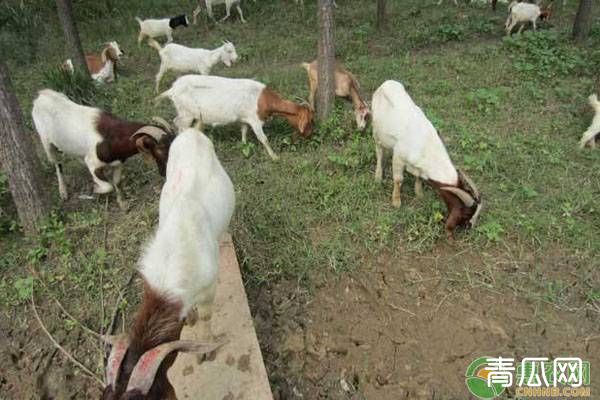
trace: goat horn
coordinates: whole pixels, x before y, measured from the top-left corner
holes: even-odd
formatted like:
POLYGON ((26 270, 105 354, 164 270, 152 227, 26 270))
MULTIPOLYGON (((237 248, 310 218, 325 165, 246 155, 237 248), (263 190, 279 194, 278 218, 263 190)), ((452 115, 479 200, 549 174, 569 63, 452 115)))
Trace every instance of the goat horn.
POLYGON ((475 203, 475 201, 471 195, 465 191, 459 188, 455 187, 441 187, 441 190, 444 190, 450 192, 454 194, 463 202, 466 207, 472 207, 475 203))
POLYGON ((106 336, 102 338, 113 345, 107 362, 106 371, 106 385, 114 388, 117 380, 119 370, 129 346, 130 342, 129 338, 125 335, 118 336, 106 336))
POLYGON ((185 352, 194 352, 204 354, 209 353, 221 347, 224 343, 214 344, 209 344, 192 341, 179 340, 165 343, 164 343, 145 352, 136 364, 131 374, 127 388, 127 392, 134 390, 139 390, 144 396, 148 393, 154 381, 158 369, 165 358, 174 351, 185 352))
POLYGON ((151 119, 159 125, 166 129, 167 132, 172 133, 173 133, 173 129, 171 125, 164 119, 163 118, 158 116, 155 116, 151 119))
POLYGON ((471 218, 469 222, 470 223, 470 227, 472 228, 476 225, 478 218, 483 206, 483 203, 481 202, 480 201, 475 212, 471 218))
POLYGON ((473 192, 474 197, 478 200, 480 198, 480 194, 478 189, 474 183, 470 178, 462 169, 458 169, 457 171, 459 176, 459 180, 461 180, 467 187, 469 189, 473 192))
POLYGON ((158 142, 163 136, 167 134, 164 130, 155 126, 149 125, 148 125, 141 128, 131 135, 130 139, 132 140, 136 140, 138 136, 143 135, 143 134, 151 136, 153 138, 158 142))

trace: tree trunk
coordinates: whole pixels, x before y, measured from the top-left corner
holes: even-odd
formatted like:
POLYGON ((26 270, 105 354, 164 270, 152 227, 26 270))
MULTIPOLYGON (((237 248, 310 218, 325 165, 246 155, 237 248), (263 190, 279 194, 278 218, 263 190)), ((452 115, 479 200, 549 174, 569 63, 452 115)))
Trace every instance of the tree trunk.
POLYGON ((580 0, 578 10, 575 19, 573 29, 573 37, 576 41, 580 42, 586 39, 590 31, 592 23, 592 0, 580 0))
POLYGON ((386 23, 386 0, 377 0, 377 10, 376 27, 379 31, 385 27, 386 23))
POLYGON ((324 121, 328 116, 333 106, 335 91, 335 58, 333 0, 318 0, 318 14, 320 30, 318 49, 318 79, 317 102, 317 116, 320 121, 324 121))
POLYGON ((89 71, 86 63, 84 54, 75 22, 73 18, 72 7, 71 0, 56 0, 58 15, 62 26, 66 41, 70 49, 71 56, 75 68, 79 70, 84 74, 89 75, 89 71))
POLYGON ((0 61, 0 163, 8 179, 9 188, 23 229, 28 235, 36 232, 42 218, 47 215, 50 204, 47 197, 47 191, 43 188, 42 166, 40 161, 36 155, 35 146, 30 134, 26 133, 23 126, 21 110, 13 91, 6 65, 0 61))

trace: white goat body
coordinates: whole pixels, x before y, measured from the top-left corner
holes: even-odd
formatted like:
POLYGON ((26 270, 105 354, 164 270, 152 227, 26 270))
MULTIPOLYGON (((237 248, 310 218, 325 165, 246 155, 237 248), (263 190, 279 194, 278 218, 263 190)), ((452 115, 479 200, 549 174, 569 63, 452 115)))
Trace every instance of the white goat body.
MULTIPOLYGON (((240 4, 242 0, 204 0, 207 11, 209 17, 214 20, 214 17, 212 7, 214 5, 219 5, 224 4, 226 8, 226 15, 220 20, 223 21, 230 17, 231 6, 235 5, 241 21, 242 23, 246 22, 244 18, 242 10, 240 4)), ((197 16, 201 11, 201 0, 199 0, 199 4, 193 13, 193 23, 196 24, 197 20, 197 16)))
POLYGON ((385 81, 374 94, 372 102, 373 114, 373 131, 375 142, 383 148, 392 149, 395 157, 412 174, 423 179, 432 180, 448 185, 456 185, 458 181, 457 172, 450 159, 443 143, 436 130, 420 108, 412 100, 401 83, 394 81, 385 81), (375 118, 375 111, 377 107, 377 118, 375 118))
POLYGON ((172 143, 167 164, 166 181, 161 192, 158 229, 142 257, 139 269, 145 280, 153 289, 179 300, 183 303, 180 318, 185 317, 196 305, 208 307, 207 313, 214 298, 216 280, 219 266, 219 239, 227 229, 234 209, 235 197, 234 189, 231 181, 218 159, 211 141, 201 132, 192 128, 188 128, 179 134, 172 143))
POLYGON ((212 68, 220 61, 229 68, 238 58, 235 47, 232 43, 226 42, 221 46, 215 49, 210 50, 199 48, 191 48, 177 44, 172 43, 162 47, 155 40, 149 39, 149 45, 158 51, 161 61, 160 67, 156 77, 156 92, 158 92, 161 79, 167 71, 172 70, 179 72, 193 72, 205 75, 209 74, 212 68))
POLYGON ((600 103, 596 94, 592 94, 588 99, 590 106, 594 109, 595 115, 589 128, 584 132, 580 141, 580 147, 583 148, 587 145, 593 148, 597 147, 596 146, 596 139, 599 138, 600 132, 600 103))
POLYGON ((515 26, 520 23, 522 24, 518 32, 521 32, 527 22, 531 22, 533 26, 534 31, 537 30, 537 20, 542 15, 542 11, 539 5, 524 2, 520 3, 514 1, 508 6, 509 15, 505 23, 506 32, 509 36, 515 26))
POLYGON ((94 108, 77 104, 73 102, 64 94, 48 89, 40 91, 33 105, 32 116, 37 130, 40 136, 44 149, 51 144, 66 153, 84 158, 89 155, 90 149, 94 149, 96 144, 100 143, 103 139, 96 129, 95 122, 100 116, 101 110, 94 108))

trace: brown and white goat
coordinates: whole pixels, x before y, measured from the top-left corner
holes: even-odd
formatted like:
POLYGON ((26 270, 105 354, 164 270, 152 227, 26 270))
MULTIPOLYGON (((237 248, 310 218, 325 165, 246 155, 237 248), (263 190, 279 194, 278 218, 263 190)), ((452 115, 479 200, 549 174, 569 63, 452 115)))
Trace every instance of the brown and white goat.
POLYGON ((63 94, 49 89, 40 91, 33 104, 32 116, 36 128, 49 161, 55 166, 59 187, 60 196, 65 201, 68 197, 67 189, 62 176, 62 164, 57 161, 58 151, 82 158, 94 180, 94 193, 107 193, 116 190, 119 206, 123 205, 118 185, 122 176, 122 162, 139 152, 154 158, 160 174, 164 177, 170 144, 174 137, 166 128, 144 123, 123 120, 100 109, 76 104, 63 94), (105 173, 109 167, 113 167, 112 184, 108 182, 105 173))
POLYGON ((173 102, 178 114, 174 121, 177 128, 181 130, 191 126, 196 121, 202 124, 217 126, 235 123, 241 123, 242 142, 246 143, 248 127, 251 127, 257 138, 265 148, 271 158, 276 161, 279 157, 273 152, 263 131, 263 125, 272 116, 284 117, 303 137, 307 138, 311 136, 313 127, 312 123, 313 111, 308 105, 302 105, 283 99, 276 92, 257 81, 246 79, 234 79, 215 76, 195 75, 187 75, 179 78, 175 81, 170 89, 159 95, 157 99, 168 97, 173 102))
POLYGON ((478 190, 465 173, 455 168, 438 133, 421 109, 414 103, 400 82, 390 80, 383 83, 373 95, 373 135, 376 149, 377 165, 375 174, 376 180, 382 180, 382 158, 384 149, 391 149, 393 153, 392 166, 394 184, 392 198, 392 205, 399 208, 401 203, 400 192, 405 168, 416 177, 415 190, 417 197, 422 197, 421 179, 426 179, 446 204, 448 211, 445 226, 446 233, 449 240, 453 240, 455 227, 463 225, 469 227, 474 227, 482 207, 482 197, 478 190))
MULTIPOLYGON (((359 92, 360 88, 359 84, 354 75, 345 69, 341 63, 337 63, 335 70, 335 95, 339 97, 350 99, 352 102, 357 126, 359 130, 363 130, 366 126, 370 112, 368 104, 363 100, 359 92)), ((316 59, 310 63, 301 63, 302 67, 307 71, 309 83, 309 102, 313 110, 315 106, 314 102, 316 93, 318 88, 318 61, 316 59)))
MULTIPOLYGON (((87 66, 90 74, 93 79, 99 82, 114 82, 117 78, 117 64, 124 52, 120 48, 116 41, 112 41, 107 43, 100 54, 94 54, 85 56, 87 66)), ((74 67, 71 59, 66 59, 61 68, 69 72, 73 72, 74 67)))
POLYGON ((175 393, 167 378, 167 372, 179 351, 210 353, 220 345, 207 343, 213 340, 210 323, 219 265, 219 238, 226 231, 234 209, 235 197, 233 185, 218 159, 211 141, 200 131, 189 128, 179 134, 171 146, 171 155, 167 168, 167 177, 160 196, 159 223, 154 237, 146 248, 140 262, 139 272, 144 282, 144 296, 130 334, 112 339, 113 346, 107 365, 105 389, 102 400, 144 399, 149 400, 175 399, 175 393), (178 340, 186 317, 195 314, 195 306, 203 329, 201 336, 205 343, 178 340))

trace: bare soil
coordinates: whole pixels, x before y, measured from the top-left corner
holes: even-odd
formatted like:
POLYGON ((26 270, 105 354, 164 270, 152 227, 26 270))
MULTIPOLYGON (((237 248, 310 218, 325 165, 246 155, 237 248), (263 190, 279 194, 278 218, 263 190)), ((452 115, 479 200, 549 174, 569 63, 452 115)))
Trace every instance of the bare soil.
MULTIPOLYGON (((521 358, 528 356, 577 356, 591 362, 592 368, 600 363, 600 334, 598 312, 585 307, 567 310, 542 302, 500 292, 492 288, 448 278, 445 272, 463 265, 477 266, 471 271, 474 277, 487 258, 472 251, 457 252, 450 247, 442 247, 438 253, 425 257, 394 257, 382 255, 369 267, 341 277, 331 277, 310 295, 289 281, 270 288, 261 288, 251 294, 257 328, 275 396, 279 399, 462 399, 471 398, 464 382, 464 374, 470 362, 481 356, 497 356, 521 358)), ((559 258, 546 259, 544 267, 550 271, 562 264, 559 258)), ((592 396, 600 391, 600 381, 592 374, 592 396)), ((517 269, 510 273, 513 279, 520 279, 517 269)), ((569 273, 566 267, 561 274, 567 280, 569 273)))

